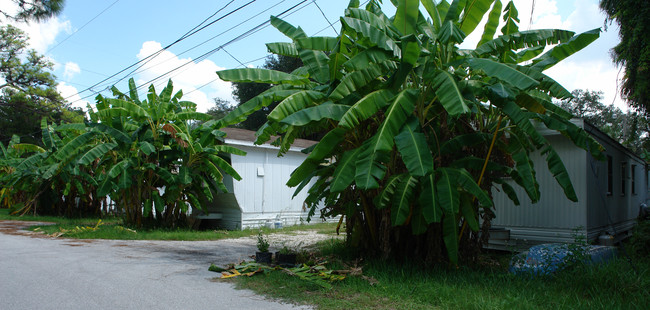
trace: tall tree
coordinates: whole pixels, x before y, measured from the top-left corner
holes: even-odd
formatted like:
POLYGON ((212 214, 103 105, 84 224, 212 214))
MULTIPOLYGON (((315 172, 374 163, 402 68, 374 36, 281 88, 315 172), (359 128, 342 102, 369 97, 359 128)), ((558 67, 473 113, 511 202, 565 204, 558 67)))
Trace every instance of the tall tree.
POLYGON ((36 21, 41 21, 59 14, 63 9, 65 0, 10 0, 17 6, 18 10, 15 14, 6 11, 0 10, 0 14, 9 20, 21 22, 36 21))
MULTIPOLYGON (((238 105, 243 104, 265 91, 271 88, 272 84, 258 83, 233 82, 233 98, 238 101, 238 105)), ((289 73, 302 66, 302 62, 300 59, 281 55, 270 55, 262 66, 262 68, 289 73)), ((278 103, 274 103, 255 112, 246 118, 239 126, 246 129, 252 130, 256 130, 266 122, 266 118, 268 114, 278 103)))
POLYGON ((624 145, 639 155, 643 155, 650 146, 650 138, 648 134, 650 131, 648 120, 646 116, 632 110, 625 112, 612 104, 606 105, 602 103, 603 95, 602 91, 593 91, 576 89, 572 93, 573 97, 559 102, 561 107, 576 116, 584 119, 620 143, 624 145))
POLYGON ((619 26, 619 34, 621 42, 612 49, 612 58, 616 64, 624 67, 625 71, 621 93, 623 97, 627 99, 629 104, 645 113, 650 115, 650 38, 648 34, 650 30, 650 6, 646 0, 600 0, 600 7, 607 15, 607 22, 615 21, 619 26))
POLYGON ((28 49, 27 38, 24 32, 14 26, 8 25, 0 28, 0 78, 3 82, 0 86, 0 141, 7 143, 14 134, 23 137, 22 141, 29 143, 40 143, 41 130, 40 125, 41 119, 45 117, 54 122, 68 121, 81 121, 83 115, 76 111, 71 111, 56 89, 56 84, 55 76, 48 71, 52 69, 52 64, 42 55, 33 50, 28 49))

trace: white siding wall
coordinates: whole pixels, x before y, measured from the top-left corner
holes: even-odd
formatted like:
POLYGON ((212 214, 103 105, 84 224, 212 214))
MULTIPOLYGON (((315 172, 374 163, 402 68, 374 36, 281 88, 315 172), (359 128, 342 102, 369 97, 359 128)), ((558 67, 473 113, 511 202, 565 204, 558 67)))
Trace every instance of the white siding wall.
POLYGON ((545 158, 539 154, 532 154, 531 158, 535 165, 536 175, 540 188, 541 198, 537 203, 533 204, 523 189, 511 182, 516 191, 520 202, 520 206, 515 206, 504 193, 493 190, 496 216, 492 223, 494 228, 502 227, 510 229, 510 238, 524 240, 532 242, 552 240, 560 242, 573 241, 573 230, 579 227, 586 228, 587 224, 586 211, 587 195, 586 182, 585 151, 574 146, 571 141, 560 135, 546 136, 558 153, 568 171, 576 193, 578 197, 578 202, 573 202, 567 199, 562 189, 548 170, 545 158))
POLYGON ((307 155, 291 151, 282 157, 277 157, 277 149, 243 146, 235 146, 240 149, 247 152, 247 156, 239 156, 233 155, 231 159, 233 168, 241 175, 242 181, 233 181, 234 193, 242 211, 241 220, 241 228, 258 227, 269 221, 273 221, 277 218, 281 218, 283 226, 299 224, 308 215, 303 210, 303 203, 307 195, 308 186, 298 195, 292 199, 295 188, 289 188, 286 184, 292 171, 303 162, 307 155))

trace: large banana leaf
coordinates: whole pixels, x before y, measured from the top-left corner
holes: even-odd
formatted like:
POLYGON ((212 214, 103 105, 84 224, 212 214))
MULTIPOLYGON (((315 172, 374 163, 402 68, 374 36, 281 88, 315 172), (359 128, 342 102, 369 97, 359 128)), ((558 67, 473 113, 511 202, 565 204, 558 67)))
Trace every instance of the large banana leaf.
POLYGON ((52 128, 48 125, 47 120, 48 119, 44 117, 41 121, 42 141, 44 146, 49 150, 51 150, 54 146, 54 142, 52 128))
POLYGON ((444 213, 458 214, 459 209, 459 195, 457 185, 457 181, 454 177, 457 175, 453 173, 450 173, 447 168, 441 168, 436 170, 439 174, 439 178, 436 184, 436 190, 437 198, 444 213))
POLYGON ((539 29, 537 30, 530 30, 512 33, 508 35, 503 35, 488 41, 482 43, 474 50, 474 54, 478 56, 492 55, 499 56, 508 51, 517 50, 525 48, 529 48, 549 45, 567 42, 572 39, 575 34, 575 32, 565 30, 553 29, 539 29))
POLYGON ((548 166, 549 170, 558 183, 562 188, 567 198, 577 203, 578 199, 568 173, 560 157, 557 153, 551 146, 548 146, 540 152, 542 155, 546 155, 546 159, 548 166))
POLYGON ((133 102, 128 101, 119 99, 106 99, 107 103, 114 107, 121 108, 129 112, 128 114, 123 116, 141 117, 145 118, 149 116, 145 109, 141 107, 133 102))
POLYGON ((403 225, 406 221, 410 214, 412 197, 414 193, 415 188, 417 185, 417 179, 413 176, 406 176, 402 182, 398 184, 395 190, 395 194, 392 200, 391 215, 391 222, 393 226, 403 225))
POLYGON ((306 37, 305 32, 299 27, 295 27, 281 19, 272 15, 270 19, 272 25, 281 32, 291 39, 295 40, 299 38, 306 37))
POLYGON ((93 123, 89 125, 94 132, 102 133, 115 140, 121 142, 125 144, 131 144, 132 140, 130 136, 123 132, 119 130, 102 123, 93 123))
POLYGON ((466 34, 472 33, 487 12, 494 1, 495 0, 467 0, 467 2, 462 16, 460 22, 460 29, 466 34))
MULTIPOLYGON (((431 18, 433 22, 434 27, 436 30, 440 28, 442 24, 442 18, 440 12, 439 12, 437 7, 433 0, 421 0, 422 5, 423 5, 431 18)), ((441 1, 445 3, 447 2, 443 1, 441 1)))
POLYGON ((384 16, 381 17, 367 10, 352 8, 354 9, 347 9, 345 16, 355 18, 363 21, 385 32, 390 32, 390 21, 384 18, 386 17, 384 16))
POLYGON ((211 154, 207 154, 208 158, 220 169, 227 173, 229 175, 234 179, 238 181, 242 179, 241 177, 233 167, 224 159, 216 155, 211 154))
POLYGON ((302 85, 306 84, 310 81, 305 77, 291 74, 280 71, 266 69, 248 68, 242 68, 238 69, 229 69, 216 72, 221 80, 233 82, 254 83, 284 84, 297 85, 302 85))
POLYGON ((266 44, 268 52, 278 55, 280 55, 297 58, 299 57, 299 54, 297 49, 294 43, 278 42, 274 43, 268 43, 266 44))
POLYGON ((361 146, 363 150, 358 156, 356 163, 355 182, 358 187, 365 190, 379 188, 379 182, 377 181, 384 178, 386 171, 386 167, 381 163, 387 161, 389 155, 387 151, 378 150, 374 149, 377 144, 378 136, 375 136, 361 146))
POLYGON ((459 185, 469 193, 476 197, 480 203, 482 205, 486 207, 494 206, 492 200, 488 194, 475 182, 473 177, 466 170, 462 169, 449 169, 448 171, 453 174, 459 185))
POLYGON ((508 83, 520 89, 524 90, 538 85, 540 83, 523 73, 507 65, 489 59, 475 58, 469 58, 467 61, 473 70, 482 70, 486 74, 508 83))
POLYGON ((360 70, 365 69, 374 64, 381 63, 391 58, 386 51, 376 48, 371 48, 357 54, 344 63, 343 65, 347 70, 352 71, 356 71, 360 70))
POLYGON ((329 96, 330 99, 334 101, 339 100, 350 94, 354 92, 358 89, 368 84, 382 75, 382 71, 380 66, 375 64, 368 67, 362 70, 352 72, 346 75, 341 79, 340 83, 329 96))
POLYGON ((184 112, 176 113, 175 115, 176 119, 182 121, 188 121, 192 120, 207 121, 212 119, 212 116, 208 114, 199 112, 194 112, 186 111, 188 112, 184 112))
POLYGON ((366 22, 358 19, 347 17, 342 17, 341 20, 342 24, 354 30, 361 35, 366 38, 376 46, 387 51, 391 52, 396 57, 401 57, 401 51, 393 39, 392 39, 381 30, 366 22))
POLYGON ((297 47, 304 49, 316 50, 321 51, 329 52, 333 50, 338 44, 340 38, 334 37, 306 37, 302 38, 297 38, 295 41, 297 47))
POLYGON ((443 240, 445 244, 447 250, 448 258, 452 264, 457 265, 458 263, 458 224, 455 213, 448 213, 446 212, 442 220, 442 228, 443 240))
POLYGON ((330 78, 329 65, 329 58, 325 52, 321 51, 303 49, 299 51, 300 57, 307 68, 312 78, 320 83, 324 84, 328 82, 330 78))
POLYGON ((434 74, 432 87, 437 95, 439 100, 447 112, 451 115, 457 115, 469 112, 469 109, 454 78, 450 73, 438 69, 434 74))
POLYGON ((58 160, 63 161, 67 161, 68 158, 75 155, 76 153, 90 141, 95 138, 96 134, 95 132, 88 132, 74 138, 74 139, 70 141, 61 148, 56 152, 54 153, 54 157, 58 160))
POLYGON ((345 128, 337 127, 326 134, 319 142, 308 156, 306 159, 315 162, 319 162, 328 157, 337 149, 338 145, 344 138, 347 131, 345 128))
POLYGON ((537 202, 540 198, 539 185, 536 179, 535 174, 533 163, 530 159, 528 155, 525 151, 520 151, 513 154, 512 159, 516 162, 517 173, 521 178, 522 184, 526 192, 533 203, 537 202))
POLYGON ((444 22, 438 31, 437 36, 439 41, 444 44, 455 43, 460 43, 464 41, 466 34, 457 26, 455 22, 450 20, 444 22))
POLYGON ((414 127, 407 124, 403 128, 400 134, 394 137, 397 148, 401 155, 402 159, 410 174, 416 176, 424 176, 433 172, 433 158, 430 151, 424 134, 420 132, 415 132, 414 127))
POLYGON ((355 173, 355 167, 357 159, 359 154, 363 150, 360 148, 355 148, 357 149, 350 150, 344 153, 341 159, 338 163, 334 172, 332 176, 332 180, 330 184, 330 192, 340 192, 344 190, 354 181, 355 173))
POLYGON ((287 90, 282 89, 278 90, 275 90, 261 94, 240 105, 228 114, 220 121, 222 126, 226 126, 239 123, 245 120, 247 116, 263 107, 267 106, 274 102, 283 100, 294 93, 301 91, 300 89, 295 89, 287 90))
POLYGON ((376 143, 371 144, 373 151, 377 150, 386 152, 391 151, 394 145, 394 138, 408 118, 413 112, 419 91, 415 89, 405 89, 399 93, 384 113, 385 119, 378 129, 376 136, 376 143))
POLYGON ((397 0, 398 4, 396 13, 393 21, 393 25, 400 31, 403 36, 409 35, 415 33, 419 10, 419 0, 397 0))
POLYGON ((268 119, 273 120, 278 122, 282 120, 286 117, 296 112, 316 104, 326 97, 322 92, 307 90, 304 91, 300 91, 293 94, 281 101, 272 112, 268 114, 268 119))
POLYGON ((387 182, 383 185, 383 189, 379 195, 374 200, 376 208, 381 210, 389 206, 395 195, 396 189, 397 187, 408 174, 401 174, 399 175, 395 175, 391 176, 387 182))
POLYGON ((506 6, 504 10, 503 20, 505 21, 505 25, 501 29, 501 33, 504 35, 508 35, 520 31, 517 25, 520 21, 518 17, 518 11, 511 0, 506 6))
POLYGON ((354 128, 362 121, 367 119, 389 104, 394 95, 392 91, 383 89, 371 93, 365 96, 351 107, 349 109, 341 118, 339 126, 346 128, 354 128))
POLYGON ((41 147, 37 145, 24 143, 13 144, 12 148, 18 151, 18 155, 29 152, 45 153, 47 151, 41 147))
POLYGON ((488 17, 486 24, 485 24, 483 33, 480 40, 476 46, 478 47, 487 42, 493 39, 497 28, 499 24, 499 19, 501 12, 502 4, 500 0, 496 0, 493 5, 488 17))
POLYGON ((331 119, 338 122, 350 108, 350 106, 337 104, 326 103, 313 107, 305 108, 290 115, 282 119, 282 123, 294 126, 303 126, 307 124, 325 119, 331 119))
POLYGON ((86 165, 101 157, 109 151, 116 147, 118 145, 115 143, 103 143, 94 147, 87 152, 76 162, 80 165, 86 165))
POLYGON ((600 36, 600 28, 596 28, 573 37, 567 42, 558 45, 533 61, 533 68, 541 69, 543 71, 553 66, 562 60, 572 55, 590 44, 600 36))
POLYGON ((418 201, 422 209, 422 213, 428 225, 435 222, 440 222, 442 215, 442 210, 437 200, 435 175, 436 174, 432 173, 425 176, 420 184, 421 184, 421 192, 418 201))
POLYGON ((469 196, 465 195, 460 195, 460 213, 464 218, 466 222, 472 231, 478 231, 479 227, 478 216, 475 210, 473 205, 472 200, 469 196))

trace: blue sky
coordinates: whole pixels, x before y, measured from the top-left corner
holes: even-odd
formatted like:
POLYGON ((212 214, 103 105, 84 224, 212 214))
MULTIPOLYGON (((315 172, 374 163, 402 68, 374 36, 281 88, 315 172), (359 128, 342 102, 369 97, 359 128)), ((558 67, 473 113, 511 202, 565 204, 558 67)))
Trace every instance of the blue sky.
MULTIPOLYGON (((269 26, 241 39, 243 34, 268 20, 271 15, 277 15, 296 5, 283 19, 304 29, 308 35, 334 36, 334 31, 327 22, 332 22, 337 30, 340 26, 337 22, 349 0, 276 0, 164 1, 138 0, 67 0, 62 14, 43 23, 17 24, 29 34, 31 47, 44 54, 55 64, 54 73, 58 76, 60 92, 75 106, 85 107, 87 103, 93 103, 96 92, 111 94, 106 89, 114 84, 121 90, 127 90, 125 81, 132 76, 138 85, 142 85, 141 94, 145 93, 149 81, 179 66, 185 65, 153 83, 159 91, 171 77, 176 89, 183 89, 184 99, 196 102, 201 112, 213 106, 213 98, 218 97, 232 101, 230 84, 219 80, 215 71, 245 66, 260 66, 267 55, 265 43, 287 40, 273 27, 269 26), (175 41, 220 9, 208 23, 233 11, 237 10, 214 24, 174 45, 133 73, 134 67, 104 82, 100 82, 175 41), (85 90, 98 83, 92 90, 85 90), (230 41, 240 38, 234 42, 224 45, 230 41)), ((604 91, 607 105, 615 101, 617 106, 624 108, 626 103, 617 96, 617 77, 622 74, 611 62, 608 50, 618 42, 618 29, 613 25, 592 45, 545 72, 570 90, 578 88, 604 91)), ((520 29, 558 28, 581 32, 603 26, 604 16, 598 9, 598 0, 536 0, 531 24, 531 0, 516 0, 515 4, 521 20, 520 29)), ((479 26, 477 31, 467 39, 465 47, 474 48, 483 26, 479 26)), ((11 0, 0 0, 0 10, 11 10, 11 0)), ((384 9, 389 17, 395 11, 389 1, 385 0, 384 9)))

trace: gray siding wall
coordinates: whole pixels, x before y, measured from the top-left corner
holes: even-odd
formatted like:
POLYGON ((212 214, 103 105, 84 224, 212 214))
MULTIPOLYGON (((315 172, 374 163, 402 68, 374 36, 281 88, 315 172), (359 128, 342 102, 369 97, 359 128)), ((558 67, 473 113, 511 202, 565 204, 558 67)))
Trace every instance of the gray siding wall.
POLYGON ((505 194, 493 189, 496 216, 491 225, 496 228, 500 227, 510 229, 510 238, 535 242, 550 241, 565 242, 573 240, 574 230, 580 227, 586 228, 587 224, 586 210, 587 196, 585 157, 586 152, 574 146, 571 141, 560 135, 546 136, 562 159, 571 179, 579 202, 573 202, 567 199, 562 189, 548 170, 545 157, 538 153, 532 154, 531 159, 534 163, 536 171, 536 176, 540 186, 541 199, 533 204, 523 189, 519 188, 515 183, 511 182, 516 191, 521 204, 516 207, 505 194))
POLYGON ((585 129, 591 132, 598 142, 605 147, 605 154, 611 157, 612 163, 612 192, 608 194, 608 161, 598 161, 587 155, 588 204, 588 215, 587 219, 588 239, 595 240, 601 233, 606 232, 612 235, 619 233, 618 239, 625 237, 624 233, 633 227, 639 211, 639 205, 645 201, 647 190, 645 166, 642 160, 606 136, 602 133, 592 129, 588 124, 585 129), (634 173, 634 179, 631 178, 634 173))

